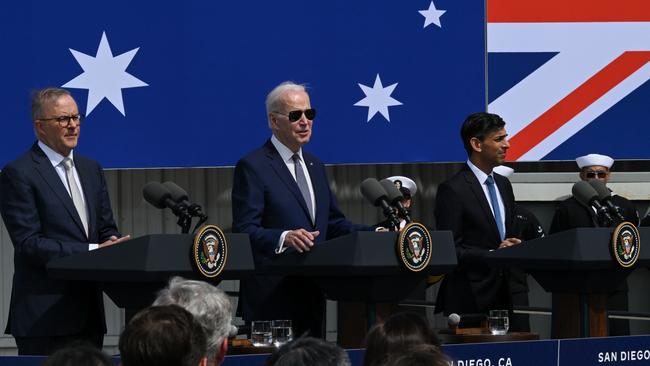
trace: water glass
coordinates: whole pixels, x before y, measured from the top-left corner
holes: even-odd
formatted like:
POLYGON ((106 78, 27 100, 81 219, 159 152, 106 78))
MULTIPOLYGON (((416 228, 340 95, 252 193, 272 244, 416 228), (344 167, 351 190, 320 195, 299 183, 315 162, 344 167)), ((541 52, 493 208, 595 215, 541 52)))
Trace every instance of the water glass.
POLYGON ((505 335, 508 331, 509 325, 508 310, 490 310, 488 320, 489 327, 491 334, 496 335, 505 335))
POLYGON ((272 344, 271 321, 252 321, 251 326, 251 341, 253 346, 260 347, 267 347, 272 344))
POLYGON ((275 347, 279 347, 286 343, 290 342, 293 339, 292 324, 291 320, 273 320, 271 326, 273 344, 275 347))

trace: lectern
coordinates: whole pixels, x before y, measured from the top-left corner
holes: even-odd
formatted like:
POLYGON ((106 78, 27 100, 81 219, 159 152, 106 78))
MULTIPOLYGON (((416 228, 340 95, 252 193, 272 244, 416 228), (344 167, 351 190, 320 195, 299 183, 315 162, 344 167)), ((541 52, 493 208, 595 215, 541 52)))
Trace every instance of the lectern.
POLYGON ((258 273, 304 276, 312 277, 328 299, 349 303, 368 303, 366 317, 357 317, 339 326, 340 344, 345 347, 358 347, 362 345, 367 329, 377 318, 374 305, 381 303, 395 303, 404 299, 425 279, 426 275, 447 273, 453 270, 457 262, 451 231, 431 231, 432 247, 431 259, 427 267, 419 272, 411 272, 402 265, 397 254, 396 245, 398 233, 390 232, 356 232, 318 244, 309 253, 286 253, 261 268, 257 268, 258 273))
MULTIPOLYGON (((149 306, 155 298, 157 292, 164 287, 169 278, 176 275, 193 279, 203 279, 192 269, 190 258, 191 247, 194 239, 190 234, 155 234, 140 237, 115 245, 50 261, 47 266, 49 276, 59 279, 93 281, 120 307, 134 311, 149 306)), ((237 279, 253 273, 254 266, 248 234, 226 234, 227 244, 227 261, 221 274, 212 281, 215 284, 222 280, 237 279)))
MULTIPOLYGON (((607 293, 613 291, 628 276, 632 269, 620 268, 610 253, 610 241, 614 228, 577 228, 530 241, 523 244, 489 253, 486 260, 494 266, 522 268, 532 275, 543 288, 562 301, 554 301, 553 312, 553 334, 557 338, 596 337, 607 336, 607 293)), ((637 266, 650 264, 650 248, 644 245, 644 238, 650 238, 650 228, 640 228, 641 247, 637 266)))

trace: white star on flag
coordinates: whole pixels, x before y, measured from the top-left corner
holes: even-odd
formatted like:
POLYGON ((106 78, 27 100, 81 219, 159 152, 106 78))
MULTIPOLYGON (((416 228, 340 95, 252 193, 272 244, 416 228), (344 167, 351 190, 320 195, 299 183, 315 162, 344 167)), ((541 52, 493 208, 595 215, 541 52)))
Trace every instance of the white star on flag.
POLYGON ((431 24, 434 24, 441 28, 440 18, 447 10, 437 10, 432 0, 429 7, 427 10, 420 10, 419 13, 425 17, 425 22, 423 28, 425 28, 431 24))
POLYGON ((368 112, 367 123, 371 120, 375 114, 379 112, 390 123, 388 106, 393 106, 402 105, 402 103, 391 97, 391 95, 398 83, 393 84, 384 88, 381 82, 379 74, 377 74, 373 88, 360 84, 358 84, 366 96, 366 97, 354 104, 354 106, 362 106, 369 107, 368 112))
POLYGON ((98 104, 105 98, 109 100, 113 105, 117 109, 125 116, 125 112, 121 89, 148 86, 148 85, 125 71, 139 49, 139 48, 134 49, 117 56, 113 57, 105 32, 104 31, 95 57, 70 49, 72 54, 84 71, 84 72, 62 86, 65 87, 79 89, 88 89, 88 96, 86 114, 89 115, 98 104))

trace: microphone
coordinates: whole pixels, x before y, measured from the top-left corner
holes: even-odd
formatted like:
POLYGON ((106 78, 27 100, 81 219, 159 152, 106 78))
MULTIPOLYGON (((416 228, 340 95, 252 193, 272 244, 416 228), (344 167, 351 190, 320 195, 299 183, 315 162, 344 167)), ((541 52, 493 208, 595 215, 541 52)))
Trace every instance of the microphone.
POLYGON ((464 314, 460 315, 456 313, 451 313, 448 317, 447 321, 449 328, 453 330, 458 333, 470 333, 466 330, 469 330, 478 328, 482 328, 487 325, 487 315, 480 313, 472 313, 464 314))
POLYGON ((602 221, 599 226, 610 226, 613 220, 607 210, 598 200, 598 194, 594 188, 586 181, 578 181, 572 188, 572 193, 578 202, 587 207, 593 207, 596 211, 597 215, 602 221))
POLYGON ((170 208, 175 215, 180 218, 190 217, 187 211, 187 206, 182 203, 178 203, 173 200, 171 192, 162 184, 158 182, 148 182, 143 189, 143 196, 145 200, 155 207, 161 209, 170 208))
POLYGON ((413 222, 408 211, 403 205, 401 201, 405 198, 400 191, 390 179, 384 179, 380 181, 381 186, 383 187, 387 194, 388 201, 395 207, 396 207, 399 213, 405 220, 407 224, 413 222))
POLYGON ((365 198, 375 206, 382 208, 384 216, 389 219, 392 227, 399 227, 399 221, 393 208, 388 204, 386 192, 379 182, 374 178, 367 178, 360 184, 360 191, 365 198))
POLYGON ((456 313, 451 313, 448 317, 447 323, 450 328, 457 328, 459 323, 460 323, 461 317, 456 313))
POLYGON ((612 198, 611 192, 607 188, 604 183, 595 179, 593 179, 588 181, 592 188, 594 188, 598 195, 599 200, 604 203, 610 213, 614 216, 621 222, 626 221, 626 220, 621 213, 620 208, 613 203, 612 198))
POLYGON ((173 182, 167 181, 161 184, 166 188, 167 188, 171 195, 172 200, 178 203, 184 204, 187 208, 188 213, 193 217, 207 217, 202 211, 201 206, 195 203, 190 203, 188 194, 184 189, 173 182))

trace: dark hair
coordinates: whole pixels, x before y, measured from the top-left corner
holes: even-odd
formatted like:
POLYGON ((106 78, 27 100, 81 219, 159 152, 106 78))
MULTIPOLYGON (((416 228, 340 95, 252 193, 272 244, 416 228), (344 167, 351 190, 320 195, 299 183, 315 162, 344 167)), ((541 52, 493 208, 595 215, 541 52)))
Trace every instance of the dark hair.
POLYGON ((401 349, 389 355, 385 361, 381 363, 381 366, 450 366, 450 361, 436 346, 421 344, 401 349))
POLYGON ((43 115, 45 106, 56 102, 60 97, 65 96, 71 96, 70 92, 64 89, 50 87, 34 91, 32 94, 31 107, 32 120, 34 121, 45 116, 43 115))
POLYGON ((282 346, 276 351, 270 355, 266 362, 266 366, 350 366, 350 361, 346 352, 338 346, 321 339, 317 338, 303 336, 295 340, 282 346))
POLYGON ((206 337, 203 329, 190 313, 178 305, 168 305, 164 306, 152 306, 137 313, 125 328, 120 336, 119 342, 122 364, 126 366, 196 366, 206 354, 206 337))
POLYGON ((114 366, 109 356, 94 346, 93 346, 87 342, 76 342, 58 350, 48 357, 43 364, 43 366, 114 366))
POLYGON ((472 150, 470 143, 471 138, 476 138, 481 141, 489 134, 498 130, 504 127, 505 123, 501 117, 495 114, 484 112, 478 112, 469 115, 465 120, 461 128, 460 134, 466 151, 467 151, 468 156, 471 156, 472 150))
POLYGON ((364 366, 372 366, 380 364, 390 353, 412 345, 426 344, 436 347, 440 344, 436 333, 429 325, 426 319, 422 316, 416 313, 408 312, 403 312, 389 316, 385 321, 374 326, 369 332, 366 338, 366 351, 364 359, 364 366))

